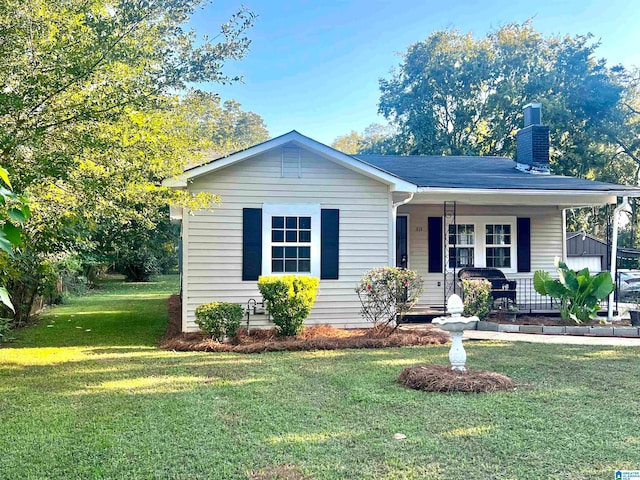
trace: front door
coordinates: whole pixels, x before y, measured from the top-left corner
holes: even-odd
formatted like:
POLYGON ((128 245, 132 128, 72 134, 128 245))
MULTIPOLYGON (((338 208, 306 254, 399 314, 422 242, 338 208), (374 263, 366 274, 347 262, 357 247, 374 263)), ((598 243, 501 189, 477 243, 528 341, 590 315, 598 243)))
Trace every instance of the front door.
POLYGON ((396 219, 396 267, 406 269, 408 266, 408 215, 398 215, 396 219))

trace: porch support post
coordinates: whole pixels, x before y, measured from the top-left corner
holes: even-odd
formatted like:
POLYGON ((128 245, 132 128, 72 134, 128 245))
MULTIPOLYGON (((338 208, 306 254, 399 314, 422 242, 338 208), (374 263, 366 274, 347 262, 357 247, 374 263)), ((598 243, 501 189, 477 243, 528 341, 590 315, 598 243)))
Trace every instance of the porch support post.
POLYGON ((563 262, 567 263, 567 227, 566 229, 567 223, 567 209, 563 207, 562 212, 562 256, 563 262))
MULTIPOLYGON (((617 267, 617 245, 619 221, 619 213, 629 205, 628 201, 628 197, 623 197, 620 205, 615 208, 613 215, 613 224, 611 246, 611 258, 610 263, 611 267, 610 272, 613 280, 615 283, 617 267)), ((608 302, 607 320, 613 320, 613 313, 614 291, 609 295, 608 302)))

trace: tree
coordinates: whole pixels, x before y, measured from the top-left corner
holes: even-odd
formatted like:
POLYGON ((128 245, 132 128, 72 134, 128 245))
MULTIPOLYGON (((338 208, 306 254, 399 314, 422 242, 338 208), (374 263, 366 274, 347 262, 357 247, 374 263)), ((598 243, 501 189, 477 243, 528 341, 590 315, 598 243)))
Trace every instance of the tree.
POLYGON ((206 157, 226 155, 231 152, 243 149, 265 141, 269 139, 269 133, 262 117, 254 112, 248 112, 241 109, 241 104, 234 100, 221 101, 220 97, 213 93, 196 90, 192 90, 180 100, 179 110, 186 120, 191 136, 200 139, 206 152, 206 157))
MULTIPOLYGON (((46 264, 59 256, 92 250, 95 246, 94 232, 103 224, 139 222, 151 227, 157 207, 171 202, 194 207, 211 206, 218 198, 214 195, 191 196, 161 187, 161 179, 180 173, 187 162, 202 156, 211 140, 204 141, 192 136, 193 128, 180 106, 180 95, 188 84, 203 82, 229 82, 235 80, 223 72, 225 60, 242 58, 249 44, 246 32, 255 16, 243 7, 221 28, 217 37, 200 39, 183 27, 197 8, 208 2, 204 0, 115 0, 33 0, 26 3, 13 0, 4 0, 0 15, 3 43, 0 53, 0 160, 6 165, 16 187, 30 197, 33 216, 25 227, 24 244, 13 260, 3 267, 4 278, 10 280, 16 290, 30 290, 23 298, 29 299, 47 273, 46 264)), ((27 305, 21 312, 27 316, 30 309, 27 305)))
MULTIPOLYGON (((177 249, 180 229, 169 221, 167 202, 154 202, 155 194, 145 200, 138 195, 124 197, 118 203, 119 207, 129 213, 125 215, 107 216, 99 222, 92 236, 94 241, 90 257, 99 257, 113 265, 131 281, 148 281, 151 275, 168 271, 177 265, 177 249)), ((240 104, 233 100, 222 103, 216 94, 194 90, 179 99, 174 107, 163 118, 161 124, 172 125, 174 132, 181 131, 183 140, 199 146, 208 157, 216 157, 267 140, 269 135, 262 118, 255 113, 243 111, 240 104)), ((145 146, 145 151, 150 150, 150 146, 145 146)))
MULTIPOLYGON (((604 181, 637 185, 640 172, 640 76, 637 70, 628 70, 620 66, 607 67, 605 60, 595 58, 598 45, 589 35, 546 37, 538 34, 529 21, 522 24, 509 24, 479 39, 453 30, 434 32, 424 41, 410 46, 398 69, 392 72, 390 78, 380 80, 381 95, 379 110, 399 132, 393 142, 399 154, 469 155, 495 155, 515 157, 516 133, 522 126, 522 106, 536 100, 543 104, 543 122, 550 126, 551 164, 554 173, 604 181)), ((602 237, 606 235, 605 209, 583 209, 568 214, 569 229, 585 230, 602 237)), ((631 238, 634 243, 638 215, 634 206, 632 216, 631 238)))
POLYGON ((390 79, 381 79, 380 111, 398 130, 397 147, 405 154, 480 155, 498 155, 513 156, 515 152, 515 135, 522 124, 522 107, 533 100, 543 102, 544 122, 550 126, 553 168, 556 172, 590 178, 594 176, 594 170, 603 166, 606 158, 593 146, 604 141, 603 122, 615 109, 623 89, 612 77, 604 61, 593 58, 598 43, 591 43, 591 35, 570 37, 543 37, 534 30, 530 22, 522 24, 509 24, 477 41, 471 35, 448 30, 433 33, 424 41, 410 46, 398 70, 393 72, 390 79))
POLYGON ((337 137, 332 144, 332 147, 345 153, 350 154, 395 154, 394 138, 395 132, 392 127, 373 123, 364 129, 362 134, 352 130, 349 134, 337 137))
POLYGON ((337 137, 332 143, 331 146, 335 149, 347 154, 357 154, 363 146, 364 142, 364 135, 361 134, 354 130, 353 130, 348 134, 337 137))

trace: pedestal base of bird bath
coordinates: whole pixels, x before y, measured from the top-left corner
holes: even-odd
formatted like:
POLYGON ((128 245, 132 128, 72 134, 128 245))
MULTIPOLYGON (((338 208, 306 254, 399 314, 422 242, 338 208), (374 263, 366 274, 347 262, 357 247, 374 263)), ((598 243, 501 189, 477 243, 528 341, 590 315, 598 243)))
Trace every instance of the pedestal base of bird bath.
POLYGON ((466 361, 466 352, 463 346, 462 339, 463 332, 462 331, 458 332, 451 332, 452 340, 452 345, 449 352, 449 359, 452 366, 452 370, 461 371, 466 371, 465 365, 466 361))
POLYGON ((438 317, 431 322, 439 327, 450 332, 452 339, 452 345, 449 352, 449 358, 453 371, 465 371, 466 355, 462 342, 462 334, 465 329, 472 329, 479 320, 477 317, 464 317, 461 315, 464 309, 463 303, 461 299, 457 294, 452 294, 447 303, 447 310, 450 316, 446 317, 438 317))

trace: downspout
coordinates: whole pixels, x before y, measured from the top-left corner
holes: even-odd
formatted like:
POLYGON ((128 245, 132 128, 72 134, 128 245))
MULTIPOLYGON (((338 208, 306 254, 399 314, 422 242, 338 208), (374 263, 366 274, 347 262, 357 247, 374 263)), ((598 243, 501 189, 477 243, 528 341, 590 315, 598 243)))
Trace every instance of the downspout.
MULTIPOLYGON (((613 215, 613 223, 611 247, 611 267, 610 271, 614 284, 616 280, 617 260, 617 249, 618 231, 619 219, 618 221, 619 214, 622 210, 629 206, 628 197, 622 197, 622 203, 615 208, 613 215)), ((614 291, 609 296, 607 318, 610 322, 613 318, 613 313, 614 291)))
POLYGON ((408 203, 412 200, 414 196, 414 192, 409 192, 409 196, 405 199, 399 202, 392 203, 392 226, 391 233, 392 231, 391 240, 391 246, 390 259, 391 267, 395 267, 397 263, 396 254, 396 225, 397 211, 398 207, 404 205, 408 203))

